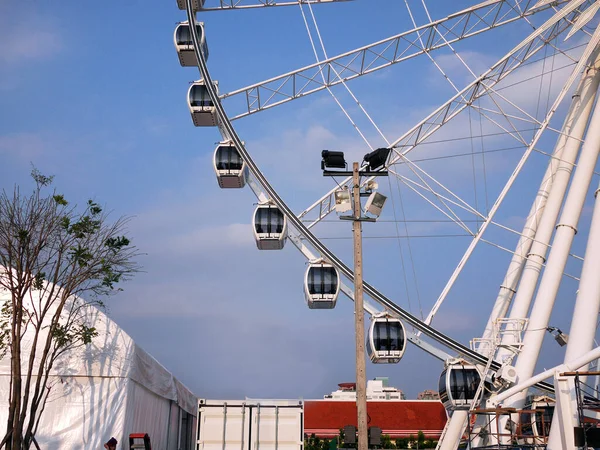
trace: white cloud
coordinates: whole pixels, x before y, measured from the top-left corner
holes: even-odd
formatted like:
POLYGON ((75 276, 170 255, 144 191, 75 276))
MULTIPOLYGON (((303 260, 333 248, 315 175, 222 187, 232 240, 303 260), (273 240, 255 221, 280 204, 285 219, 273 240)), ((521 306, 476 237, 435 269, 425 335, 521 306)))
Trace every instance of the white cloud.
POLYGON ((247 248, 251 248, 254 243, 251 224, 237 224, 207 226, 193 229, 188 232, 179 234, 168 238, 164 243, 166 247, 170 251, 180 254, 197 254, 200 252, 217 249, 232 252, 241 247, 247 248))
POLYGON ((59 33, 48 20, 43 20, 34 13, 21 11, 18 13, 5 7, 0 10, 0 62, 2 66, 19 64, 29 61, 37 61, 51 58, 62 51, 64 44, 59 33))
POLYGON ((46 147, 45 141, 40 135, 33 133, 20 133, 16 134, 0 135, 0 155, 9 156, 24 162, 31 162, 36 160, 44 151, 46 147))
MULTIPOLYGON (((481 75, 490 68, 490 66, 496 62, 498 58, 494 56, 480 52, 466 50, 466 51, 457 52, 461 59, 453 53, 449 53, 441 54, 433 53, 432 56, 435 61, 454 84, 460 89, 475 80, 469 69, 477 76, 481 75)), ((429 71, 428 79, 430 83, 436 85, 448 83, 435 65, 432 62, 429 71)))
POLYGON ((11 30, 2 37, 0 43, 0 61, 6 64, 12 64, 30 60, 46 59, 60 52, 62 48, 62 43, 60 37, 55 33, 51 31, 34 29, 25 33, 22 32, 22 28, 15 27, 16 29, 11 30))
POLYGON ((12 91, 21 86, 23 74, 21 67, 28 64, 38 64, 42 61, 50 60, 64 50, 64 44, 61 34, 50 18, 40 16, 35 9, 29 8, 25 1, 18 5, 18 2, 0 2, 0 92, 12 91))

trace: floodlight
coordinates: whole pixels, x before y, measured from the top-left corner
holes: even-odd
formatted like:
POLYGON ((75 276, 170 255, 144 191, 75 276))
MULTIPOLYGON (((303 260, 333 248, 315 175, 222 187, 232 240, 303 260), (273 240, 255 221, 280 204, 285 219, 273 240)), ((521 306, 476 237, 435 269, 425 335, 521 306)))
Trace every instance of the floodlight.
POLYGON ((547 331, 548 331, 552 334, 556 341, 561 347, 566 345, 568 342, 568 335, 562 332, 559 328, 553 327, 547 327, 547 331))
POLYGON ((348 211, 352 209, 350 193, 348 189, 339 189, 334 192, 335 204, 335 208, 337 213, 343 213, 348 211))
POLYGON ((322 156, 321 169, 324 170, 327 168, 339 168, 343 169, 347 167, 344 156, 344 153, 340 151, 336 151, 322 150, 322 156))
POLYGON ((383 195, 378 192, 373 192, 369 197, 365 205, 365 210, 370 213, 378 217, 381 213, 387 197, 383 195))
POLYGON ((377 190, 379 186, 378 187, 378 183, 374 180, 371 180, 367 182, 365 186, 365 191, 368 192, 372 192, 377 190))
POLYGON ((391 149, 387 148, 379 148, 365 155, 363 161, 367 163, 370 171, 374 171, 384 167, 389 155, 391 149))

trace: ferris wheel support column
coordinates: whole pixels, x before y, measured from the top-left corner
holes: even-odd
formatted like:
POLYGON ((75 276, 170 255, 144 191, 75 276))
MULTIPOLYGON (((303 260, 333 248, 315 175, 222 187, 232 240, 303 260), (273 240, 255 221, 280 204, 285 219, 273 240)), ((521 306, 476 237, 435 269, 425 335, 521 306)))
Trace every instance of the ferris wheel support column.
POLYGON ((442 439, 440 440, 436 450, 456 450, 464 434, 470 412, 467 410, 456 410, 448 420, 442 439))
MULTIPOLYGON (((574 117, 581 117, 573 122, 570 132, 572 139, 567 139, 566 143, 573 142, 577 144, 575 148, 575 157, 579 148, 582 137, 585 131, 590 112, 594 103, 594 100, 600 79, 597 68, 597 53, 595 51, 590 57, 589 61, 596 61, 593 65, 594 69, 586 69, 583 76, 577 91, 581 97, 575 99, 574 103, 580 106, 578 107, 571 106, 575 111, 580 110, 579 114, 574 113, 574 117), (579 138, 574 136, 575 131, 580 133, 579 138)), ((439 447, 440 450, 452 450, 456 449, 463 435, 468 416, 462 411, 455 411, 449 421, 443 440, 439 447)), ((552 230, 558 215, 558 210, 550 226, 550 234, 552 230)), ((559 210, 562 200, 562 195, 556 200, 559 204, 559 210)), ((550 197, 545 205, 547 210, 550 206, 550 197)), ((572 168, 572 164, 568 165, 569 173, 572 168)), ((536 235, 536 240, 539 232, 540 223, 536 235)), ((524 314, 519 317, 526 317, 527 310, 524 314)), ((551 196, 555 189, 551 189, 551 196)), ((556 178, 553 185, 556 186, 556 178)), ((527 378, 520 378, 521 381, 527 378)), ((554 194, 555 198, 559 194, 554 194)), ((564 130, 561 136, 564 136, 564 130)))
MULTIPOLYGON (((539 286, 524 339, 523 348, 519 355, 515 366, 518 376, 518 381, 522 382, 532 376, 540 351, 568 257, 572 242, 577 230, 577 226, 594 171, 600 149, 600 103, 596 103, 581 153, 556 231, 555 236, 545 269, 539 286)), ((510 398, 505 406, 521 409, 525 402, 527 391, 524 391, 510 398)))
MULTIPOLYGON (((559 204, 561 204, 575 159, 580 147, 580 143, 593 106, 600 81, 597 70, 588 69, 582 78, 572 98, 572 102, 562 127, 562 133, 559 137, 553 154, 543 178, 538 192, 528 216, 514 254, 501 286, 496 300, 482 336, 482 342, 477 350, 486 356, 492 347, 486 342, 493 337, 494 323, 497 319, 505 317, 512 301, 528 257, 536 252, 530 252, 534 239, 539 243, 537 232, 541 219, 549 214, 544 212, 550 195, 557 196, 561 192, 559 204), (560 185, 555 181, 557 177, 564 178, 567 182, 560 185)), ((557 209, 551 222, 553 227, 558 215, 557 209)), ((525 317, 526 313, 517 317, 525 317)), ((528 309, 530 301, 526 304, 528 309)))
MULTIPOLYGON (((555 176, 543 210, 538 222, 535 238, 530 247, 522 272, 521 280, 510 313, 510 319, 522 319, 527 317, 536 286, 546 258, 549 246, 576 160, 597 93, 600 82, 600 54, 596 52, 590 59, 591 64, 582 76, 580 83, 573 96, 571 107, 558 140, 554 156, 561 159, 557 161, 551 160, 550 165, 554 165, 555 176)), ((501 363, 505 358, 515 356, 509 347, 515 343, 516 334, 508 333, 504 333, 496 358, 501 363)), ((507 327, 513 327, 512 322, 508 322, 507 327)), ((521 331, 514 329, 515 333, 521 331)), ((532 329, 531 325, 527 328, 532 329)))
MULTIPOLYGON (((594 342, 597 318, 600 311, 600 278, 597 273, 600 262, 600 186, 595 193, 595 205, 584 259, 576 302, 572 319, 567 347, 565 354, 564 363, 568 364, 579 358, 594 348, 594 342)), ((558 450, 562 448, 561 435, 558 423, 558 414, 553 419, 548 444, 548 450, 558 450)), ((575 422, 572 426, 578 426, 575 422)))

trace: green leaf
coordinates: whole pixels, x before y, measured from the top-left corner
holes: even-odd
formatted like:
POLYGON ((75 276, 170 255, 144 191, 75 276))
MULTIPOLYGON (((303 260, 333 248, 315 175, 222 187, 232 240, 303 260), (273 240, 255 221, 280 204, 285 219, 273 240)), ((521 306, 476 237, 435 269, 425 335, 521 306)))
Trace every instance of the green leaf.
POLYGON ((20 229, 18 232, 18 233, 17 237, 21 244, 25 244, 28 241, 29 237, 29 232, 28 230, 20 229))
POLYGON ((80 246, 76 247, 72 247, 69 253, 71 259, 81 267, 86 267, 91 260, 92 260, 93 256, 88 249, 80 246))
POLYGON ((45 272, 39 272, 35 277, 33 284, 33 289, 37 290, 41 290, 42 289, 44 285, 44 281, 46 276, 45 272))
POLYGON ((93 219, 88 215, 82 217, 79 221, 71 225, 67 232, 74 235, 76 238, 81 239, 85 238, 88 235, 90 235, 100 230, 101 225, 101 221, 93 219))
POLYGON ((70 218, 67 216, 63 216, 61 219, 61 225, 65 230, 69 230, 69 229, 71 222, 70 218))
POLYGON ((95 202, 91 200, 88 200, 88 205, 90 212, 92 216, 96 216, 100 214, 102 212, 102 208, 95 202))
POLYGON ((52 196, 54 200, 58 205, 65 206, 69 205, 68 204, 68 201, 65 199, 63 195, 56 194, 52 196))
POLYGON ((49 185, 53 182, 54 176, 46 176, 40 173, 40 171, 36 168, 34 166, 31 172, 31 176, 34 180, 39 186, 47 186, 49 185))
POLYGON ((114 250, 119 250, 126 246, 130 245, 130 241, 127 237, 123 236, 117 236, 119 237, 109 238, 105 241, 105 245, 111 249, 114 250))

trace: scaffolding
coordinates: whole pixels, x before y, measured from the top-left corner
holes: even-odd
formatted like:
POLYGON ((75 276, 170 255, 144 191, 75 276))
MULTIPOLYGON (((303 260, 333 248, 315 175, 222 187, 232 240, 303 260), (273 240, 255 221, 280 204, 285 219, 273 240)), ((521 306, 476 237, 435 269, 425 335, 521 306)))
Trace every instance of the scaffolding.
POLYGON ((561 376, 574 377, 575 396, 577 404, 577 409, 578 423, 574 430, 575 440, 575 446, 585 449, 600 446, 600 428, 598 427, 600 423, 600 399, 596 387, 588 383, 588 377, 596 377, 600 376, 600 371, 586 371, 584 372, 569 372, 561 373, 561 376))
POLYGON ((491 409, 472 409, 468 430, 468 447, 472 450, 546 450, 547 441, 551 422, 551 417, 537 409, 519 410, 512 408, 495 408, 491 409), (500 425, 508 415, 507 426, 502 430, 500 425))

